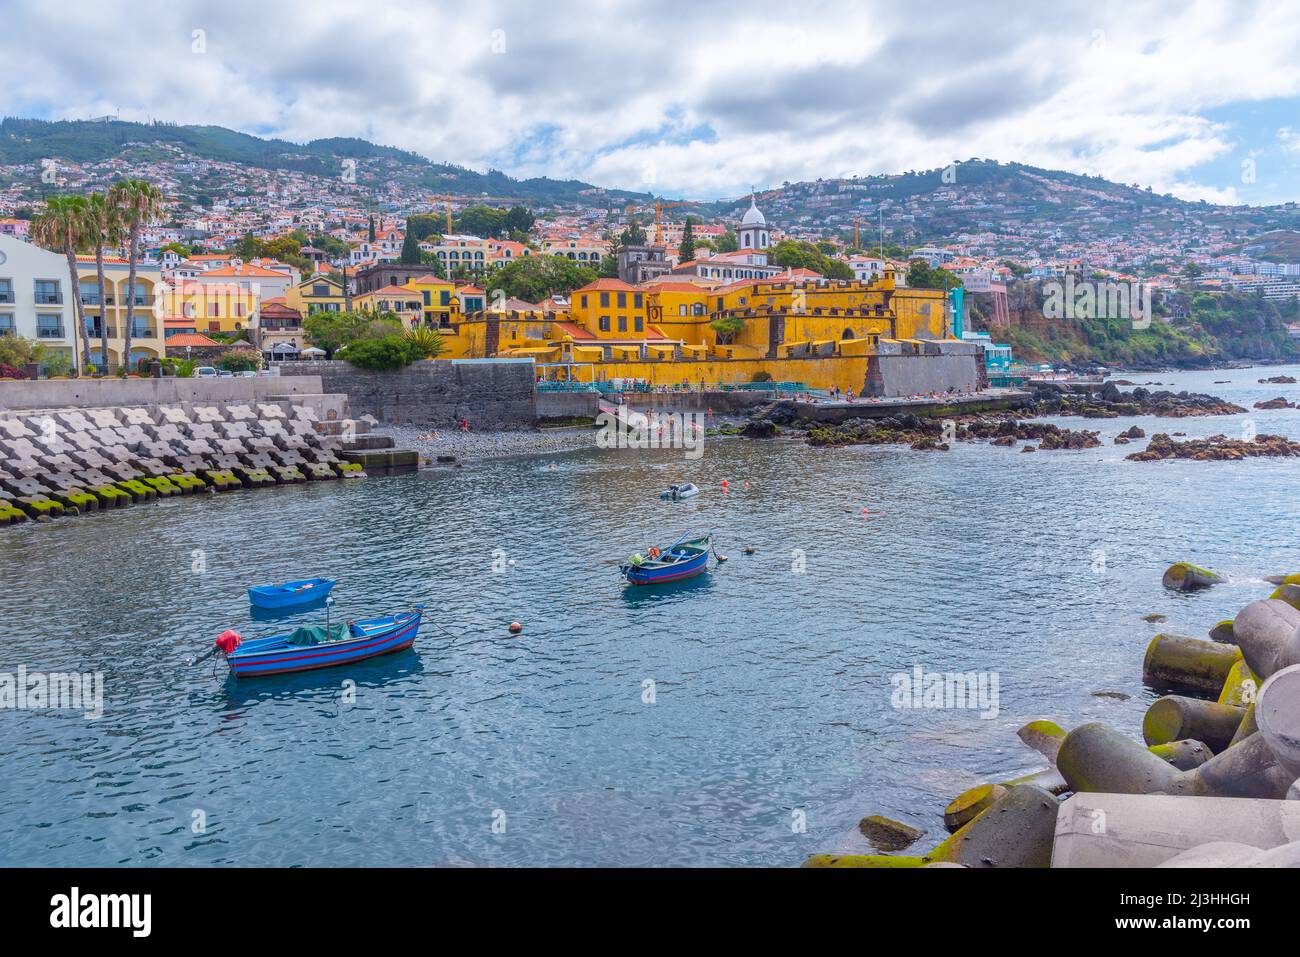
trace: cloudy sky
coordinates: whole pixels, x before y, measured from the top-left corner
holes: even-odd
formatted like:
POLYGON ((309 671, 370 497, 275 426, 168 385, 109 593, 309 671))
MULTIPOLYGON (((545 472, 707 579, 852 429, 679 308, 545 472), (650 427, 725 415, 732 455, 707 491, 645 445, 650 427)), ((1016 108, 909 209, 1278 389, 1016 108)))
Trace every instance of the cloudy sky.
POLYGON ((981 157, 1093 173, 1189 198, 1241 204, 1300 200, 1300 10, 1295 0, 1199 2, 830 2, 571 0, 443 3, 432 0, 276 0, 272 2, 151 0, 5 0, 0 43, 0 113, 58 119, 105 115, 215 125, 297 141, 329 136, 357 136, 478 169, 494 167, 517 176, 547 175, 689 198, 726 197, 788 181, 942 167, 954 160, 981 157))

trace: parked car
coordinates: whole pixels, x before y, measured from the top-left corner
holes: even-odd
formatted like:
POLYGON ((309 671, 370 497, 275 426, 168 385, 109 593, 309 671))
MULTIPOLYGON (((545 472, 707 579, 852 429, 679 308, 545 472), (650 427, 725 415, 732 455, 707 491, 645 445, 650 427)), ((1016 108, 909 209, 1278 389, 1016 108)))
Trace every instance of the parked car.
POLYGON ((227 370, 219 370, 217 373, 218 377, 235 377, 235 373, 231 371, 227 370))
POLYGON ((194 373, 196 377, 218 377, 218 372, 216 368, 208 366, 201 366, 196 368, 194 373))

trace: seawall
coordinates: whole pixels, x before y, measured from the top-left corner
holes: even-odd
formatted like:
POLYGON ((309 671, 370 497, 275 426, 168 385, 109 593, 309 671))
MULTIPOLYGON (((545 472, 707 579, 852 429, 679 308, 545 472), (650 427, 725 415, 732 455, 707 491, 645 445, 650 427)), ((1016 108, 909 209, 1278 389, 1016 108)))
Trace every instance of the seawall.
POLYGON ((486 360, 425 360, 396 371, 361 370, 342 360, 279 362, 280 382, 291 382, 302 376, 320 383, 314 391, 346 394, 349 398, 349 415, 357 419, 369 415, 386 424, 449 428, 466 418, 475 431, 533 426, 538 417, 533 362, 486 360))
POLYGON ((304 375, 292 378, 273 376, 218 378, 62 379, 50 380, 0 380, 0 411, 11 410, 123 407, 193 403, 265 401, 277 397, 319 395, 324 392, 320 375, 304 375))

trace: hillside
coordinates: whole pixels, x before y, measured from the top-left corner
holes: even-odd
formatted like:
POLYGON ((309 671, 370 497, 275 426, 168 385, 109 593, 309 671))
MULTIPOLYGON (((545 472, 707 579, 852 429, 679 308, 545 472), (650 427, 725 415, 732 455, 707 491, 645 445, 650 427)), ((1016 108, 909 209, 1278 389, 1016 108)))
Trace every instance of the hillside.
MULTIPOLYGON (((101 164, 127 157, 140 161, 169 162, 192 159, 338 178, 346 160, 355 161, 357 182, 363 185, 390 185, 457 195, 483 195, 539 203, 580 202, 584 192, 596 188, 582 181, 541 178, 518 180, 493 169, 484 174, 458 166, 433 162, 412 152, 352 138, 331 138, 297 144, 275 139, 265 139, 220 127, 138 123, 121 121, 56 121, 7 118, 0 122, 0 167, 29 166, 38 174, 41 163, 50 159, 81 165, 101 164)), ((644 199, 644 194, 612 190, 604 196, 627 201, 644 199)))
MULTIPOLYGON (((1048 319, 1043 314, 1043 293, 1039 284, 1017 283, 1010 287, 1011 327, 992 331, 994 340, 1011 344, 1018 359, 1024 362, 1082 366, 1098 364, 1113 367, 1158 367, 1203 368, 1241 361, 1300 360, 1300 343, 1289 336, 1286 325, 1300 321, 1300 301, 1274 302, 1249 294, 1199 293, 1155 305, 1155 319, 1147 330, 1135 330, 1128 319, 1048 319)), ((976 306, 974 328, 986 329, 986 316, 976 306)))
MULTIPOLYGON (((958 243, 971 255, 1030 263, 1045 258, 1082 260, 1091 267, 1140 276, 1180 271, 1185 259, 1243 253, 1280 262, 1300 262, 1300 203, 1269 207, 1223 206, 1188 201, 1100 178, 978 158, 930 170, 789 183, 757 194, 769 222, 793 238, 850 240, 858 223, 861 247, 872 248, 881 240, 903 246, 958 243)), ((645 207, 649 194, 594 186, 578 180, 516 179, 498 170, 480 172, 356 138, 328 138, 300 144, 209 126, 113 121, 47 121, 11 118, 0 121, 0 191, 8 190, 11 203, 33 202, 52 190, 97 188, 123 175, 143 175, 156 181, 168 194, 201 205, 236 196, 252 203, 288 193, 326 204, 357 200, 395 214, 428 207, 430 195, 444 194, 496 202, 600 211, 597 222, 613 223, 629 202, 645 207), (43 165, 53 162, 59 177, 54 185, 42 181, 43 165), (267 178, 297 180, 289 187, 267 178)), ((669 213, 676 220, 688 215, 735 223, 748 205, 748 196, 699 202, 669 213)))

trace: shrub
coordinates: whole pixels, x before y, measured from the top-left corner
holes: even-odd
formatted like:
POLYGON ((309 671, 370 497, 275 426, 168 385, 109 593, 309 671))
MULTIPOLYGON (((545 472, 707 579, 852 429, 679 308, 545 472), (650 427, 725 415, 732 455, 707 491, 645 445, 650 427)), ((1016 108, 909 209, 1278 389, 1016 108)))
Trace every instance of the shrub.
POLYGON ((743 331, 745 324, 743 318, 736 316, 722 316, 712 321, 710 325, 717 335, 718 343, 727 344, 733 342, 735 337, 743 331))
POLYGON ((46 375, 50 377, 67 377, 76 375, 75 365, 72 360, 65 352, 51 352, 45 361, 46 375))
POLYGON ((355 367, 371 370, 396 370, 406 366, 419 357, 414 347, 404 336, 391 335, 383 338, 356 340, 341 350, 342 357, 355 367))
POLYGON ((8 363, 0 363, 0 378, 9 379, 26 379, 26 374, 22 370, 8 363))
POLYGON ((760 370, 753 374, 751 381, 755 383, 768 382, 773 381, 773 376, 767 371, 760 370))
POLYGON ((420 326, 405 333, 404 338, 407 342, 414 356, 418 358, 429 359, 435 358, 442 353, 444 346, 443 338, 437 330, 424 326, 420 326))
POLYGON ((255 371, 261 367, 262 357, 258 351, 251 349, 234 349, 221 356, 217 361, 218 368, 232 372, 255 371))

